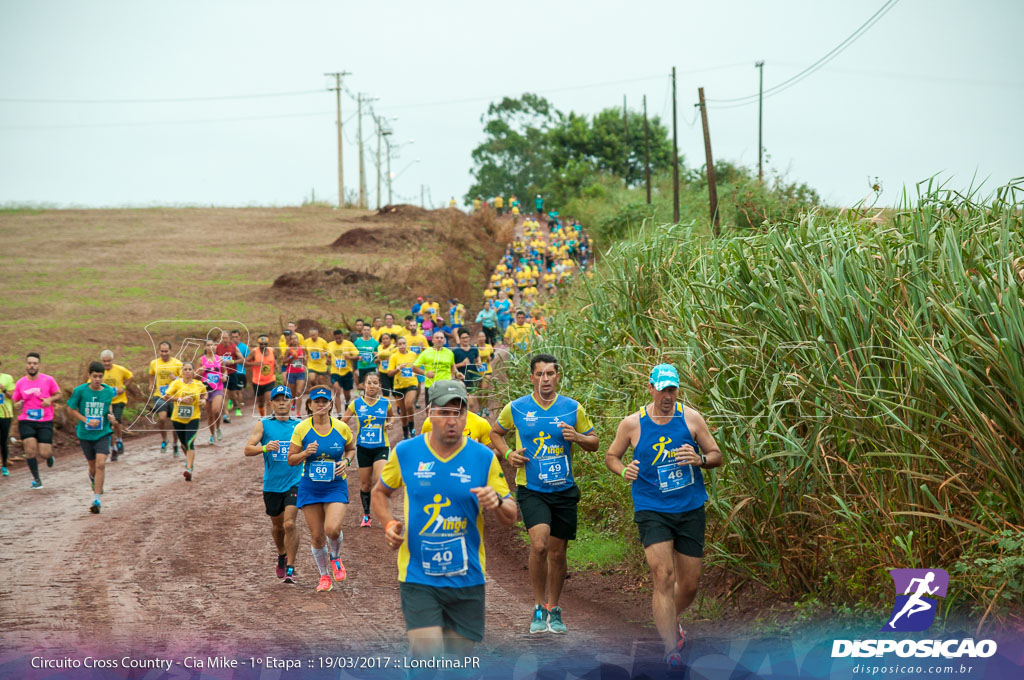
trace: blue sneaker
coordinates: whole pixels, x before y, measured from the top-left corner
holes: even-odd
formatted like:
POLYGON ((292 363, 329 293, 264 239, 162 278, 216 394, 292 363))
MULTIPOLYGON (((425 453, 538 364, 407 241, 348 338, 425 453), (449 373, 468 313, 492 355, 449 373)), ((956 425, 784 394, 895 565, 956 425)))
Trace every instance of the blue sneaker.
POLYGON ((37 480, 33 480, 31 484, 31 489, 39 489, 43 487, 43 486, 42 482, 37 480))
POLYGON ((101 510, 101 504, 99 500, 94 500, 90 507, 90 512, 94 514, 99 514, 101 510))
POLYGON ((551 608, 548 613, 548 618, 547 631, 558 634, 563 634, 567 633, 567 629, 562 620, 562 608, 557 606, 551 608))
POLYGON ((548 620, 549 612, 541 605, 536 605, 531 619, 530 630, 531 634, 543 633, 548 631, 548 620))
POLYGON ((3 466, 0 470, 0 475, 1 473, 3 477, 9 476, 9 471, 7 467, 3 466))
POLYGON ((162 440, 160 449, 162 453, 163 452, 166 451, 167 446, 167 442, 162 440))
POLYGON ((52 468, 54 465, 55 461, 55 457, 51 454, 47 459, 46 461, 47 467, 52 468))

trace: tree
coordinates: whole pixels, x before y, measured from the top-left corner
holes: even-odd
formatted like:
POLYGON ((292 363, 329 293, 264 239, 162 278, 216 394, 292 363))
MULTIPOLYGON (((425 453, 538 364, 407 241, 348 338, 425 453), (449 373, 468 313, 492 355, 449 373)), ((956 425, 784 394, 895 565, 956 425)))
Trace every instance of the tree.
POLYGON ((542 192, 552 179, 550 132, 561 124, 563 115, 544 98, 527 92, 519 99, 505 98, 499 103, 490 105, 481 120, 484 125, 485 140, 472 151, 474 182, 465 197, 467 203, 477 196, 488 198, 498 195, 507 196, 513 193, 523 197, 542 192))

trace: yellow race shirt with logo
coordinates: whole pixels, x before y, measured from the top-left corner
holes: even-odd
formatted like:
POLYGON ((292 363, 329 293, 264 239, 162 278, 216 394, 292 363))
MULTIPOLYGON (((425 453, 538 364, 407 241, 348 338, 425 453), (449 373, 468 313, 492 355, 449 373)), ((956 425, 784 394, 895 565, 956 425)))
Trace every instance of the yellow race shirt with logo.
POLYGON ((121 393, 113 398, 111 404, 127 403, 127 397, 126 393, 122 391, 126 380, 130 380, 133 376, 132 372, 126 368, 117 364, 113 364, 111 370, 105 370, 104 374, 103 383, 114 388, 121 393))
POLYGON ((413 351, 409 350, 403 354, 397 349, 389 355, 388 370, 399 369, 393 376, 393 387, 396 389, 402 389, 416 386, 417 382, 416 373, 409 376, 403 376, 401 367, 406 366, 411 367, 417 356, 413 351))
POLYGON ((492 345, 486 343, 483 345, 477 345, 479 361, 487 366, 486 370, 482 374, 487 375, 493 373, 493 358, 494 350, 492 345))
POLYGON ((148 375, 155 376, 153 396, 162 396, 168 387, 181 373, 182 362, 174 357, 165 362, 159 357, 151 361, 149 368, 148 375))
POLYGON ((175 402, 171 420, 184 424, 200 418, 200 405, 207 391, 203 382, 195 378, 186 384, 180 379, 175 379, 168 388, 164 398, 170 399, 177 397, 193 397, 192 404, 182 404, 175 402))
POLYGON ((417 354, 428 348, 429 344, 426 338, 419 331, 415 335, 407 334, 407 345, 411 352, 417 354), (418 346, 419 350, 413 349, 418 346))
POLYGON ((308 370, 316 371, 322 373, 328 372, 329 349, 329 344, 323 337, 319 337, 315 340, 308 338, 303 341, 302 346, 307 350, 307 366, 308 370))
POLYGON ((390 359, 392 354, 396 352, 397 347, 392 343, 389 347, 385 348, 383 347, 379 347, 377 352, 376 363, 379 371, 385 371, 390 369, 390 359))
POLYGON ((389 326, 384 326, 380 329, 382 333, 387 333, 391 336, 393 340, 401 336, 408 336, 408 331, 404 327, 397 325, 393 325, 389 326))
POLYGON ((353 362, 353 358, 358 358, 358 351, 354 344, 348 340, 343 340, 340 344, 332 340, 328 345, 327 351, 330 356, 330 360, 331 374, 342 376, 352 372, 353 362), (342 367, 338 366, 341 361, 342 367))
POLYGON ((528 345, 534 334, 534 329, 531 324, 525 323, 521 326, 516 323, 508 325, 505 335, 506 342, 510 345, 528 345))
POLYGON ((486 300, 491 300, 497 296, 497 291, 493 288, 489 288, 484 291, 483 295, 486 300))
MULTIPOLYGON (((491 426, 488 420, 471 411, 467 411, 467 423, 464 429, 463 434, 467 437, 488 447, 491 442, 490 436, 491 426)), ((420 432, 423 434, 429 433, 432 429, 432 423, 429 417, 422 424, 420 432)))

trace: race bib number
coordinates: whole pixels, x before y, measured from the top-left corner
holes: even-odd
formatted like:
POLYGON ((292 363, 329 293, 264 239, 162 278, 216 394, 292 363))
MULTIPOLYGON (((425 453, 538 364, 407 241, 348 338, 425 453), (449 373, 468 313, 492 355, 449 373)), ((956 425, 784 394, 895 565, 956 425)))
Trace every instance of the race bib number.
POLYGON ((673 462, 671 463, 657 466, 658 482, 659 490, 663 493, 668 493, 688 486, 694 484, 693 470, 691 465, 680 465, 673 462))
POLYGON ((232 355, 230 354, 226 354, 221 356, 222 360, 222 361, 227 362, 232 360, 232 355))
POLYGON ((412 368, 409 366, 402 366, 400 369, 401 376, 405 378, 411 378, 414 374, 412 368))
POLYGON ((365 446, 381 446, 383 442, 383 431, 381 425, 372 425, 374 426, 361 427, 359 433, 359 444, 365 446))
POLYGON ((167 384, 159 387, 159 392, 160 396, 165 396, 168 388, 167 384))
POLYGON ((370 362, 372 359, 372 352, 360 352, 359 355, 360 360, 364 362, 370 362))
POLYGON ((85 425, 85 429, 89 431, 99 431, 101 428, 101 422, 102 422, 100 418, 87 418, 85 425))
POLYGON ((293 367, 298 368, 302 368, 303 366, 303 361, 300 359, 295 359, 293 360, 292 360, 290 365, 293 367))
POLYGON ((314 482, 330 482, 334 480, 335 472, 335 462, 332 460, 320 460, 309 463, 308 473, 309 479, 314 482))
POLYGON ((83 415, 87 418, 85 425, 85 429, 91 431, 98 431, 102 429, 102 419, 105 405, 101 402, 89 402, 85 404, 85 411, 83 415))
POLYGON ((482 362, 479 366, 479 372, 484 373, 488 372, 488 366, 489 366, 488 362, 482 362))
POLYGON ((179 404, 177 407, 177 414, 180 419, 191 420, 193 416, 194 410, 194 405, 183 405, 179 404))
POLYGON ((271 460, 279 462, 287 462, 287 459, 290 447, 290 441, 282 441, 278 440, 279 449, 276 451, 270 451, 271 455, 271 460))
POLYGON ((465 537, 462 536, 442 541, 422 541, 421 546, 421 557, 422 569, 426 575, 451 577, 465 574, 468 570, 468 558, 465 537))
POLYGON ((419 345, 415 345, 410 348, 413 352, 413 353, 418 355, 422 350, 423 349, 419 345))
POLYGON ((382 370, 388 370, 389 361, 388 359, 384 359, 383 361, 382 359, 381 366, 382 370))
POLYGON ((347 361, 344 359, 334 359, 334 365, 336 369, 343 369, 347 367, 347 361))
POLYGON ((569 462, 568 457, 564 455, 540 458, 536 459, 538 463, 538 479, 545 484, 558 485, 562 484, 567 480, 569 468, 569 462))
POLYGON ((215 386, 219 384, 220 378, 221 377, 219 373, 207 373, 207 380, 210 384, 215 386))
POLYGON ((322 354, 318 351, 311 351, 310 354, 310 359, 313 360, 319 360, 321 355, 322 354))
POLYGON ((43 409, 29 409, 25 412, 28 420, 38 421, 42 420, 43 416, 43 409))
POLYGON ((0 394, 0 405, 3 405, 5 402, 5 397, 3 393, 1 391, 0 394))

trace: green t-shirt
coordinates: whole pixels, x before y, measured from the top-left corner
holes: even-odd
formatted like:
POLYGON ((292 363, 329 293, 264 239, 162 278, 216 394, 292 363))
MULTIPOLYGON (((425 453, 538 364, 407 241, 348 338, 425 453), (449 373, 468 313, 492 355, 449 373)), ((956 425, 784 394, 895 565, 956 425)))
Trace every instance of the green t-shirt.
POLYGON ((15 388, 15 382, 10 374, 0 373, 0 384, 7 393, 0 393, 0 418, 13 418, 13 412, 11 402, 11 397, 15 388))
POLYGON ((441 348, 439 351, 431 347, 422 351, 418 356, 413 365, 422 367, 425 370, 435 372, 434 378, 426 377, 424 385, 429 388, 437 381, 442 380, 452 380, 452 371, 455 361, 453 352, 447 348, 441 348))
POLYGON ((352 342, 360 353, 357 368, 361 370, 377 368, 374 359, 379 346, 379 342, 373 338, 365 339, 361 337, 352 342))
POLYGON ((76 387, 67 403, 68 408, 77 411, 87 418, 100 421, 92 429, 87 423, 79 422, 76 427, 76 435, 80 440, 95 441, 111 434, 112 429, 106 415, 111 412, 111 403, 116 394, 116 389, 104 384, 101 390, 92 390, 89 383, 85 383, 76 387))

